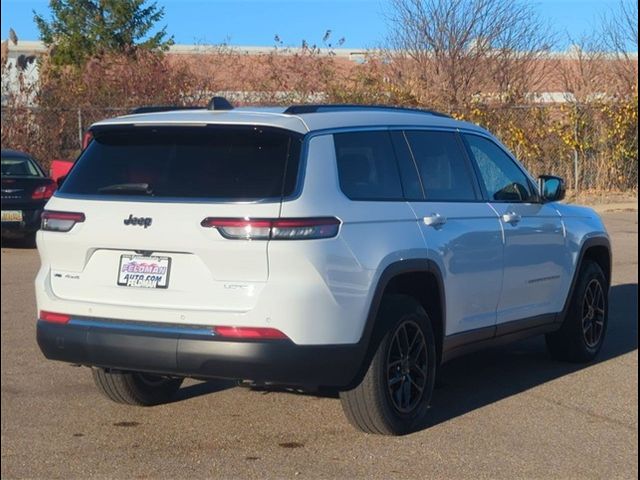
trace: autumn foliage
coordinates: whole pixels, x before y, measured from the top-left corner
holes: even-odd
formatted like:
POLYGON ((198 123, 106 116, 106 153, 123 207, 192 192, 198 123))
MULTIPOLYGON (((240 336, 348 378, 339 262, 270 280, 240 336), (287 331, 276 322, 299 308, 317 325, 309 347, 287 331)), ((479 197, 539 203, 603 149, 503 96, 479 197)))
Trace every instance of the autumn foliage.
MULTIPOLYGON (((132 55, 106 54, 91 59, 81 67, 51 65, 46 57, 41 60, 39 88, 24 85, 20 93, 7 92, 2 112, 2 146, 30 151, 45 164, 55 158, 73 158, 78 154, 82 131, 99 119, 123 114, 140 105, 205 105, 213 94, 225 95, 236 104, 280 105, 315 102, 382 104, 434 108, 483 126, 496 134, 525 164, 533 173, 557 174, 565 177, 570 185, 582 189, 637 190, 638 160, 638 109, 637 84, 626 90, 612 77, 595 87, 599 94, 584 95, 562 103, 541 103, 524 94, 495 94, 498 88, 487 75, 480 75, 468 87, 473 94, 465 95, 464 101, 455 102, 438 88, 429 89, 420 78, 420 70, 407 59, 394 59, 384 52, 371 52, 361 63, 345 62, 326 50, 306 44, 299 50, 278 46, 269 53, 250 56, 224 46, 214 47, 195 62, 187 56, 166 54, 141 50, 132 55)), ((567 73, 567 62, 546 65, 548 75, 575 79, 581 72, 567 73)), ((476 72, 491 71, 491 65, 479 64, 476 72)), ((609 64, 601 61, 595 68, 612 71, 609 64)), ((3 79, 9 67, 3 65, 3 79)), ((572 91, 564 82, 563 89, 572 91)), ((569 65, 575 71, 575 61, 569 65)))

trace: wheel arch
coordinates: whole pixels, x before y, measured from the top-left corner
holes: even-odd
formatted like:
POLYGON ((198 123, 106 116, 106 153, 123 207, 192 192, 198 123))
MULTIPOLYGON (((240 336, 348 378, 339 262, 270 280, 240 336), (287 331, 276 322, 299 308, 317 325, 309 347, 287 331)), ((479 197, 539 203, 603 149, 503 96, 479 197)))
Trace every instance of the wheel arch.
POLYGON ((446 331, 446 308, 444 282, 440 269, 435 262, 425 259, 414 259, 395 262, 387 266, 380 276, 376 286, 360 343, 362 354, 362 360, 360 369, 351 385, 357 385, 363 377, 370 362, 382 338, 391 326, 389 319, 379 315, 384 297, 388 295, 406 295, 415 299, 425 310, 429 316, 434 332, 436 343, 437 363, 441 363, 444 336, 446 331))
POLYGON ((581 269, 585 261, 591 260, 596 262, 602 269, 605 275, 607 282, 607 287, 610 287, 612 278, 612 259, 611 246, 609 238, 605 236, 598 236, 585 239, 580 250, 574 271, 569 291, 562 311, 558 319, 561 322, 563 322, 569 310, 581 269))

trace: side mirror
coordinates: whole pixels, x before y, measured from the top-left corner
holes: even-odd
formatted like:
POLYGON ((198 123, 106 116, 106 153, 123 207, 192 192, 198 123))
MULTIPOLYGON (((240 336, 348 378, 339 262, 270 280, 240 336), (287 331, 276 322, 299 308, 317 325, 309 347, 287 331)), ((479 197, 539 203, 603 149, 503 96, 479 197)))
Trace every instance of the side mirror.
POLYGON ((566 194, 566 186, 564 180, 559 177, 547 175, 543 175, 539 177, 539 186, 541 197, 544 202, 555 202, 563 200, 566 194))
POLYGON ((63 176, 58 177, 56 181, 56 182, 59 189, 63 184, 65 180, 67 177, 67 175, 63 175, 63 176))

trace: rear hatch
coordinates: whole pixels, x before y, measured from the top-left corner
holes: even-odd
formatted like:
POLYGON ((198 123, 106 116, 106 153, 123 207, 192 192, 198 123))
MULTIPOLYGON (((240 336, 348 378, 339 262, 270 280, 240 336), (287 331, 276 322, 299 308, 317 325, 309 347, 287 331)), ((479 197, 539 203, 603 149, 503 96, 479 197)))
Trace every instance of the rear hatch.
POLYGON ((59 191, 46 208, 52 212, 51 228, 64 224, 64 214, 80 214, 68 232, 44 231, 40 243, 41 254, 51 267, 51 284, 54 295, 63 299, 116 305, 243 312, 253 307, 268 276, 267 241, 229 240, 216 228, 208 228, 206 219, 279 218, 282 197, 293 194, 298 173, 301 135, 285 130, 267 127, 203 125, 199 126, 105 126, 93 131, 94 139, 76 163, 59 191))

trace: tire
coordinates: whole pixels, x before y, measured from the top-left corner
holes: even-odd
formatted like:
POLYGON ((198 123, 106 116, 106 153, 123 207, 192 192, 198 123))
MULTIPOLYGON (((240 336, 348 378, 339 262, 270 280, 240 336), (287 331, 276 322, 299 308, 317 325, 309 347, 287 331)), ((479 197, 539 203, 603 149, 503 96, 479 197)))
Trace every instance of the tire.
POLYGON ((109 399, 115 402, 129 405, 146 406, 156 405, 168 402, 178 390, 183 382, 183 378, 169 378, 156 375, 133 372, 125 372, 111 371, 101 368, 92 368, 93 379, 99 391, 109 399))
POLYGON ((37 232, 33 232, 26 235, 25 236, 23 240, 25 248, 37 248, 36 239, 37 232))
POLYGON ((598 354, 603 344, 608 323, 608 283, 601 267, 596 262, 586 259, 581 268, 568 312, 560 330, 547 334, 545 338, 548 351, 554 359, 579 363, 592 361, 598 354))
POLYGON ((1 239, 3 247, 16 248, 27 248, 31 249, 36 248, 36 232, 31 233, 22 234, 14 233, 6 233, 2 235, 1 239))
POLYGON ((394 296, 384 297, 381 307, 381 315, 388 317, 380 320, 390 327, 380 341, 366 373, 360 384, 351 390, 340 392, 341 403, 346 416, 350 423, 359 430, 368 433, 388 435, 400 435, 412 432, 424 426, 434 385, 436 369, 436 357, 435 340, 431 323, 424 309, 412 297, 394 296), (408 361, 402 357, 410 357, 408 361))

